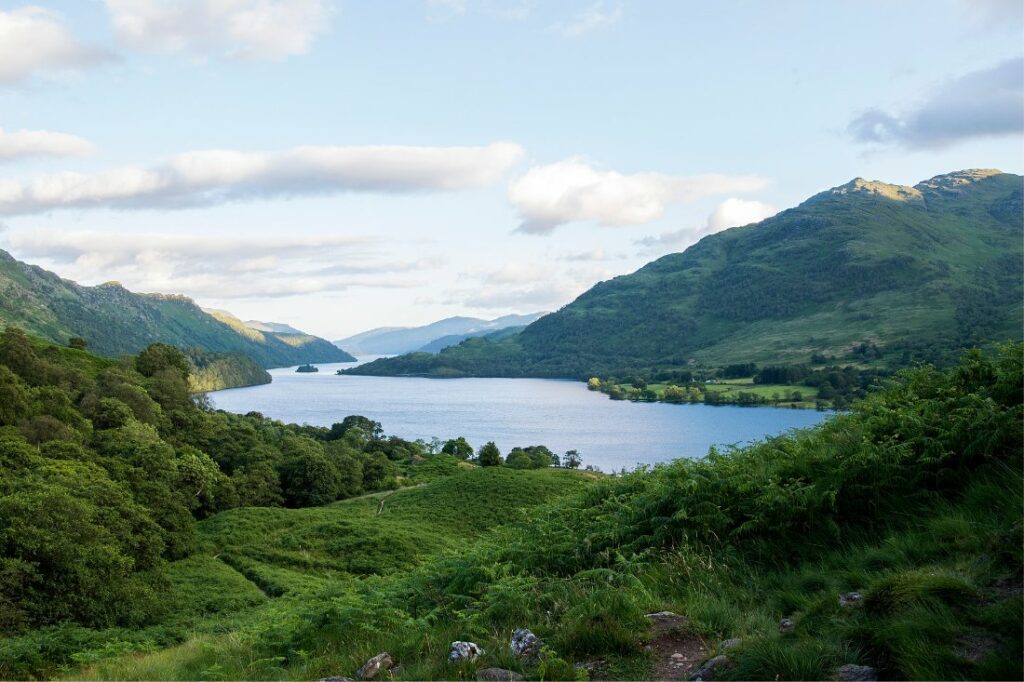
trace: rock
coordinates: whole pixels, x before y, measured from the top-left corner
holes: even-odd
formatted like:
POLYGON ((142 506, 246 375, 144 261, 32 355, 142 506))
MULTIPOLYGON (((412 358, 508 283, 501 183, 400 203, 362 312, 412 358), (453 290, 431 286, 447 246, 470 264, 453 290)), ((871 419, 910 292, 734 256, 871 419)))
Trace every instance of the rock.
POLYGON ((726 651, 733 648, 737 647, 742 644, 742 639, 738 638, 733 638, 722 641, 719 645, 718 650, 721 651, 726 651))
POLYGON ((841 607, 851 607, 862 600, 863 598, 861 593, 854 591, 839 594, 838 600, 841 607))
POLYGON ((658 620, 661 619, 677 619, 681 617, 670 611, 661 611, 653 613, 646 614, 646 618, 658 620))
POLYGON ((675 662, 681 662, 686 660, 686 657, 681 653, 677 652, 672 654, 670 658, 675 662))
POLYGON ((477 671, 477 680, 487 682, 520 682, 525 679, 522 675, 510 670, 493 667, 489 667, 477 671))
POLYGON ((539 659, 543 642, 529 630, 521 627, 513 632, 510 644, 510 651, 514 658, 535 661, 539 659))
POLYGON ((842 682, 871 682, 879 680, 878 673, 875 668, 868 666, 852 664, 846 664, 836 669, 835 674, 835 679, 842 682))
POLYGON ((729 666, 731 663, 727 656, 723 655, 718 655, 708 660, 695 671, 690 677, 691 680, 698 681, 712 681, 716 679, 716 672, 721 672, 724 668, 729 666))
POLYGON ((346 677, 334 676, 330 676, 332 677, 320 678, 315 682, 355 682, 350 678, 346 677))
POLYGON ((795 628, 795 623, 792 619, 788 618, 783 618, 779 624, 779 629, 780 633, 784 634, 788 634, 794 632, 795 628))
POLYGON ((386 652, 382 652, 367 661, 359 670, 356 674, 356 677, 361 680, 372 680, 376 679, 381 670, 390 670, 394 664, 390 655, 386 652))
POLYGON ((455 641, 451 645, 448 660, 455 663, 468 662, 474 661, 486 652, 474 642, 455 641))

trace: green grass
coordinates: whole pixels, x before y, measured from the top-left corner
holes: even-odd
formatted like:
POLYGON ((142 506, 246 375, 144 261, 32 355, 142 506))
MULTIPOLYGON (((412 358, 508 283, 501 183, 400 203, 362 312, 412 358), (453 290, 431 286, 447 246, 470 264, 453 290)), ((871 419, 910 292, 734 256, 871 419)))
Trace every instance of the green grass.
POLYGON ((306 679, 353 674, 368 657, 387 650, 402 667, 399 679, 473 679, 476 667, 499 666, 521 671, 531 679, 577 679, 576 664, 601 660, 610 679, 641 679, 652 674, 644 613, 668 608, 689 618, 689 631, 715 650, 724 638, 742 639, 730 652, 725 679, 829 679, 840 664, 873 665, 883 679, 1021 679, 1024 635, 1021 422, 1021 359, 1019 346, 994 363, 972 356, 954 373, 919 370, 823 426, 695 461, 679 461, 622 477, 587 477, 572 472, 475 469, 416 488, 305 510, 237 509, 202 522, 203 556, 180 568, 180 577, 215 572, 220 578, 196 587, 181 579, 177 591, 194 589, 195 634, 169 646, 133 636, 93 643, 66 676, 78 679, 306 679), (539 667, 512 660, 506 647, 513 627, 530 627, 547 645, 539 667), (257 586, 245 589, 238 611, 216 630, 211 615, 221 606, 215 593, 240 577, 257 586), (451 665, 445 658, 452 640, 474 640, 489 652, 477 664, 451 665), (352 572, 328 564, 349 562, 361 555, 380 565, 374 572, 352 572), (858 590, 864 600, 842 608, 838 595, 858 590), (246 558, 228 571, 218 564, 226 553, 246 558), (793 633, 779 633, 781 618, 795 621, 793 633))

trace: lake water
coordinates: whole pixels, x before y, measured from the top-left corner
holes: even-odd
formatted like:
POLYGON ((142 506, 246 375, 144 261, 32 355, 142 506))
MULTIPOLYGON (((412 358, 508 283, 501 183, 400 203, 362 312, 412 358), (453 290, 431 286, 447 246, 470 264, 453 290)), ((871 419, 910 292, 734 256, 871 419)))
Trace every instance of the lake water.
POLYGON ((611 471, 680 458, 704 456, 712 445, 740 444, 820 423, 828 414, 809 410, 647 403, 609 400, 603 393, 589 391, 583 382, 539 379, 438 379, 394 377, 336 376, 335 371, 354 363, 320 364, 320 373, 302 374, 289 367, 270 370, 272 384, 220 391, 209 394, 216 408, 238 413, 255 411, 282 421, 327 426, 355 413, 380 422, 386 433, 412 440, 464 436, 475 449, 492 439, 505 454, 511 447, 542 444, 560 454, 569 449, 579 450, 584 462, 611 471))

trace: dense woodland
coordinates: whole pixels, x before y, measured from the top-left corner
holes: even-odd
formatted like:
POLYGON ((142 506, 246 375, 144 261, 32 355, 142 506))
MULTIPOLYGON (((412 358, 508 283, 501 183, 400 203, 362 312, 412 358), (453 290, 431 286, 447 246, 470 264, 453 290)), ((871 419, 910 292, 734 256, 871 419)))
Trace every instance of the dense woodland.
MULTIPOLYGON (((204 353, 188 355, 166 344, 153 344, 137 356, 114 362, 88 354, 80 337, 65 349, 36 339, 12 326, 0 335, 0 634, 68 620, 93 627, 137 625, 151 621, 165 610, 165 564, 190 555, 195 550, 195 521, 230 508, 250 506, 312 507, 371 492, 396 488, 406 480, 410 465, 439 447, 384 436, 379 423, 354 415, 328 428, 284 424, 253 413, 242 415, 213 411, 192 391, 196 361, 210 360, 204 353)), ((508 466, 523 468, 549 466, 558 459, 542 445, 511 451, 508 466)), ((460 438, 433 467, 455 469, 461 460, 475 459, 471 446, 460 438)), ((484 465, 501 465, 504 460, 492 443, 481 450, 484 465)))

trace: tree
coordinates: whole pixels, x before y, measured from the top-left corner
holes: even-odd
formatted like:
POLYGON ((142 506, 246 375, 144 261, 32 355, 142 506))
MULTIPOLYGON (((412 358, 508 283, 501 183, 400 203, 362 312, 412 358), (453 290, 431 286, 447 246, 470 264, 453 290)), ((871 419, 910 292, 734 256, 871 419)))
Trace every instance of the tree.
POLYGON ((464 437, 460 437, 446 441, 441 451, 444 454, 448 454, 464 460, 472 456, 473 450, 471 446, 464 437))
POLYGON ((562 461, 564 467, 570 469, 578 469, 582 462, 582 458, 576 449, 568 450, 565 454, 562 461))
POLYGON ((597 377, 591 377, 588 381, 588 389, 593 391, 597 391, 601 389, 602 385, 601 380, 597 377))
POLYGON ((163 343, 154 343, 142 351, 135 359, 135 365, 138 372, 147 377, 152 377, 162 370, 171 369, 178 372, 186 382, 192 369, 189 361, 183 352, 176 347, 163 343))
POLYGON ((482 446, 478 454, 479 464, 484 467, 491 466, 501 466, 503 462, 503 458, 499 449, 493 441, 491 441, 482 446))
POLYGON ((133 418, 132 410, 123 402, 115 398, 102 398, 99 401, 92 419, 93 424, 96 429, 111 429, 123 427, 129 423, 133 418))
POLYGON ((343 438, 348 431, 354 428, 358 428, 364 433, 366 437, 374 440, 383 438, 383 432, 382 425, 378 422, 359 415, 351 415, 344 418, 342 422, 333 424, 324 440, 337 440, 343 438))
POLYGON ((521 448, 517 447, 510 451, 505 461, 505 466, 516 469, 527 469, 534 468, 534 463, 528 452, 521 448))
POLYGON ((87 340, 85 338, 78 336, 74 336, 69 339, 68 346, 73 349, 80 350, 86 350, 88 346, 87 340))

